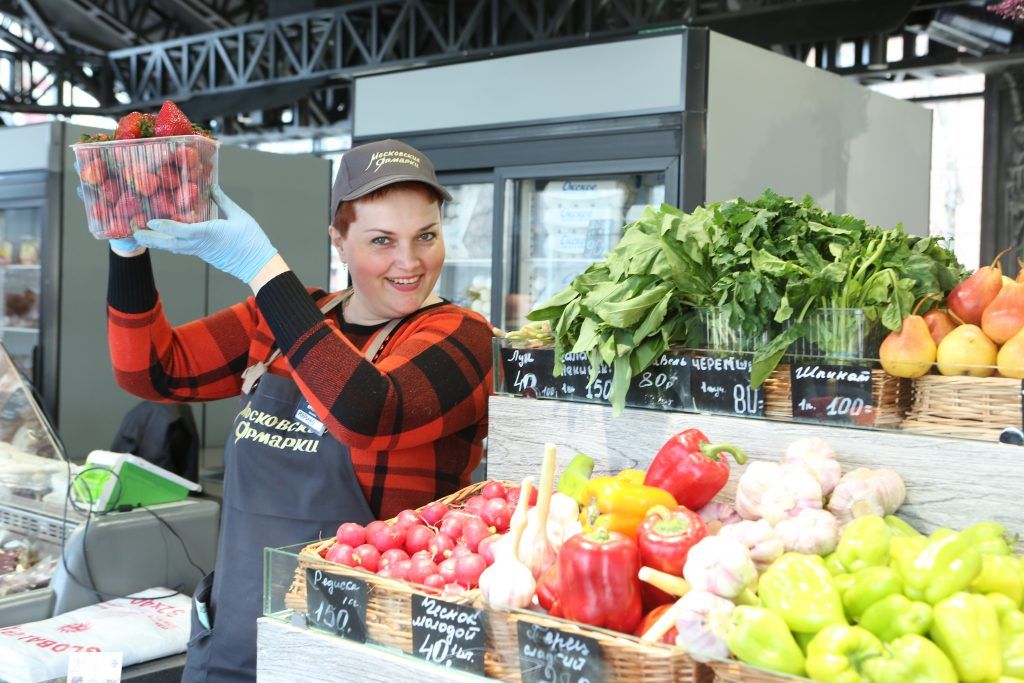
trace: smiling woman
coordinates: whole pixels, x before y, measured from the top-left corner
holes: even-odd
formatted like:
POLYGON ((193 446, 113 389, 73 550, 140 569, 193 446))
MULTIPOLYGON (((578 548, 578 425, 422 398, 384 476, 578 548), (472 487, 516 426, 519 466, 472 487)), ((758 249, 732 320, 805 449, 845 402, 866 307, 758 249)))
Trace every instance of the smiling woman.
POLYGON ((419 507, 465 486, 482 456, 491 386, 491 327, 482 317, 431 294, 445 261, 440 205, 451 198, 435 177, 432 164, 422 153, 396 140, 385 140, 352 149, 343 156, 332 193, 330 241, 347 265, 353 287, 335 294, 304 287, 252 217, 215 187, 213 194, 226 218, 193 224, 156 220, 130 238, 111 242, 108 337, 117 382, 127 391, 150 400, 197 401, 243 396, 225 455, 225 483, 216 574, 199 587, 184 681, 250 681, 255 675, 255 623, 261 612, 262 548, 283 546, 334 535, 339 524, 391 517, 402 509, 419 507), (179 327, 170 326, 159 303, 147 247, 196 256, 248 283, 256 295, 226 310, 179 327))

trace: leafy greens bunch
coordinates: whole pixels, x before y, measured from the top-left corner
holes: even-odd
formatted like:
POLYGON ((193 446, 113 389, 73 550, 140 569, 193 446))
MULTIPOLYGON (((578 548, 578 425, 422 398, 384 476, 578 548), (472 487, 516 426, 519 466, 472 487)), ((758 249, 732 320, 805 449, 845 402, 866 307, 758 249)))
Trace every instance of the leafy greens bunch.
MULTIPOLYGON (((800 202, 768 191, 754 202, 738 199, 699 207, 688 215, 671 206, 646 207, 636 222, 625 227, 622 239, 603 261, 591 265, 563 290, 529 314, 529 320, 550 322, 555 338, 556 375, 561 373, 563 353, 587 353, 593 382, 603 362, 613 369, 611 401, 616 414, 623 408, 631 377, 645 370, 672 345, 698 346, 705 340, 697 309, 714 308, 724 323, 746 337, 770 336, 755 349, 751 385, 760 386, 793 343, 810 333, 809 314, 823 308, 860 308, 869 321, 880 321, 885 328, 897 331, 917 299, 932 293, 947 294, 965 275, 964 269, 938 239, 906 235, 901 227, 886 231, 849 215, 836 215, 815 205, 809 197, 800 202)), ((827 349, 829 340, 814 329, 820 346, 827 349)))

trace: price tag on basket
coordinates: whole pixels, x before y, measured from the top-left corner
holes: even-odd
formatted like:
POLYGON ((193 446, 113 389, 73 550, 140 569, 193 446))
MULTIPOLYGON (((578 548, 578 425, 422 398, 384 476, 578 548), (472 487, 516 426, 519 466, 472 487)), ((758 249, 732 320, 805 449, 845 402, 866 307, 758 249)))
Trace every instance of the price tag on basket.
POLYGON ((695 409, 699 412, 744 416, 764 416, 764 397, 761 389, 751 389, 750 378, 752 363, 751 358, 739 357, 691 357, 689 361, 690 365, 690 385, 695 409))
POLYGON ((522 683, 600 683, 606 679, 602 648, 595 639, 525 621, 517 621, 517 628, 520 670, 522 683))
POLYGON ((875 421, 875 412, 873 404, 873 386, 871 368, 861 366, 806 364, 793 364, 790 368, 791 400, 794 419, 837 425, 849 425, 872 426, 875 421))
POLYGON ((366 621, 367 585, 365 581, 343 575, 326 572, 320 569, 308 568, 306 572, 307 598, 307 622, 310 627, 362 643, 367 640, 366 621))
POLYGON ((483 614, 481 610, 469 606, 456 604, 428 596, 413 594, 412 599, 412 639, 414 656, 435 664, 484 676, 485 634, 483 628, 483 614))

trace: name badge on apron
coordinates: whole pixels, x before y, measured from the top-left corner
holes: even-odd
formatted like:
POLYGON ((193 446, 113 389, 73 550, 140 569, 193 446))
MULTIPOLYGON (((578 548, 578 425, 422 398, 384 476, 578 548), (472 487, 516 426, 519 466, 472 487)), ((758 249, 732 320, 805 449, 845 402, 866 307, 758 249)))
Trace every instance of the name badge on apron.
POLYGON ((315 411, 308 401, 301 401, 294 415, 294 419, 304 425, 319 436, 323 436, 325 430, 325 426, 318 418, 315 411))

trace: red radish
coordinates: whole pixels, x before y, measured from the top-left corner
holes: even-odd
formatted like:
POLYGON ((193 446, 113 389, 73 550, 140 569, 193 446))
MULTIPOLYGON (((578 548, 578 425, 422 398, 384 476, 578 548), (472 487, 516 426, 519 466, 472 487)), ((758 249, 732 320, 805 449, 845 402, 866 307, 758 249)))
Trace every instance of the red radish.
MULTIPOLYGON (((520 497, 521 487, 512 487, 507 492, 506 497, 509 507, 514 509, 520 497)), ((536 488, 532 488, 529 500, 529 505, 532 506, 536 505, 538 498, 538 492, 536 488)))
POLYGON ((453 558, 469 554, 473 554, 473 551, 466 546, 460 543, 455 546, 451 553, 451 557, 453 558))
POLYGON ((338 544, 331 547, 324 558, 328 561, 350 567, 355 565, 355 561, 353 553, 353 547, 346 544, 338 544))
POLYGON ((422 517, 426 524, 435 525, 445 516, 449 509, 447 505, 440 501, 435 501, 422 508, 420 512, 422 517))
POLYGON ((451 583, 456 581, 456 568, 457 558, 451 557, 444 560, 438 564, 438 572, 444 579, 446 583, 451 583))
POLYGON ((438 589, 444 588, 445 583, 444 578, 439 574, 435 573, 425 578, 422 582, 425 586, 438 589))
POLYGON ((350 522, 341 524, 337 530, 336 536, 338 544, 347 544, 353 547, 359 546, 366 542, 365 532, 363 526, 359 524, 350 522))
POLYGON ((450 557, 455 545, 454 541, 449 537, 443 534, 437 534, 430 542, 427 549, 432 555, 433 561, 438 562, 450 557))
POLYGON ((423 524, 423 519, 419 512, 409 509, 398 512, 394 525, 400 528, 407 528, 409 527, 423 524))
POLYGON ((467 500, 464 505, 464 510, 469 513, 474 514, 482 507, 486 499, 481 495, 476 495, 467 500))
POLYGON ((381 552, 396 548, 401 548, 405 545, 406 530, 393 525, 389 525, 381 521, 373 521, 365 527, 366 542, 372 544, 381 552))
POLYGON ((387 567, 391 572, 393 577, 402 580, 406 579, 412 564, 411 560, 403 560, 387 567))
POLYGON ((460 584, 468 588, 475 587, 478 583, 481 573, 486 569, 488 565, 484 558, 477 554, 470 554, 455 558, 455 581, 460 584))
POLYGON ((409 556, 406 551, 398 548, 393 548, 381 553, 380 562, 380 567, 389 567, 400 561, 409 560, 409 556))
POLYGON ((466 588, 456 583, 446 583, 442 591, 442 596, 460 596, 466 594, 466 588))
POLYGON ((366 543, 355 548, 352 552, 356 560, 357 566, 360 566, 373 574, 378 570, 381 557, 379 550, 371 544, 366 543))
POLYGON ((376 576, 380 577, 389 578, 400 578, 402 577, 397 577, 391 567, 382 567, 376 572, 376 576))
POLYGON ((471 517, 462 512, 452 511, 447 514, 441 521, 439 532, 453 539, 457 539, 461 537, 465 521, 471 517))
POLYGON ((485 485, 481 491, 481 495, 486 499, 491 499, 498 498, 505 499, 506 495, 506 491, 504 485, 497 481, 490 481, 485 485))
POLYGON ((432 555, 429 550, 425 549, 414 553, 410 556, 410 560, 415 561, 421 559, 425 559, 429 560, 433 563, 432 555))
POLYGON ((429 544, 433 539, 435 535, 435 531, 425 526, 418 525, 410 527, 406 530, 405 546, 406 551, 411 555, 426 550, 429 544))
POLYGON ((502 536, 499 534, 494 534, 480 541, 478 548, 478 553, 484 558, 488 565, 493 564, 495 560, 494 550, 493 546, 502 536))
POLYGON ((425 579, 429 576, 437 573, 437 566, 433 561, 428 558, 420 558, 422 559, 412 560, 407 573, 407 580, 416 583, 423 583, 425 579))
POLYGON ((492 529, 481 519, 475 518, 471 518, 464 523, 462 531, 461 542, 471 551, 478 552, 479 546, 482 541, 492 534, 492 529))
POLYGON ((494 498, 486 501, 480 511, 480 518, 487 524, 494 527, 500 533, 508 530, 509 524, 511 517, 511 511, 505 499, 501 498, 494 498))

